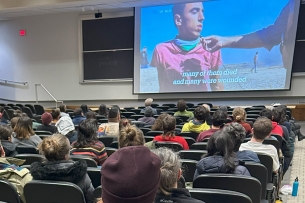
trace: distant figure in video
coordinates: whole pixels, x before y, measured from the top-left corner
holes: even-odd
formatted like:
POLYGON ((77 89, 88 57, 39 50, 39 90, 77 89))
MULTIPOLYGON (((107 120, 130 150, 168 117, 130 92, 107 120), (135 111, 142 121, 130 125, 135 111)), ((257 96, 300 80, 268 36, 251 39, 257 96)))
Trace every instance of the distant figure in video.
POLYGON ((142 49, 141 54, 141 69, 148 68, 148 64, 149 64, 147 56, 147 47, 146 46, 142 49))
POLYGON ((294 0, 290 0, 287 4, 282 10, 280 14, 272 25, 252 33, 247 34, 239 36, 224 37, 218 36, 210 36, 205 38, 206 45, 208 50, 212 52, 217 51, 222 48, 253 48, 264 47, 270 51, 273 47, 280 44, 280 50, 282 55, 283 65, 286 68, 291 68, 292 63, 295 40, 295 33, 297 25, 298 19, 297 21, 298 16, 294 14, 298 7, 294 0))
POLYGON ((172 40, 158 44, 155 48, 150 66, 158 68, 159 92, 171 92, 194 91, 202 91, 221 90, 224 88, 217 83, 204 83, 203 80, 214 79, 219 77, 207 74, 208 70, 217 71, 222 62, 220 50, 212 53, 206 50, 201 41, 203 41, 200 35, 203 27, 204 14, 204 10, 202 2, 195 2, 193 3, 177 4, 172 7, 173 19, 178 32, 177 36, 172 40))
POLYGON ((254 63, 254 66, 251 70, 252 73, 254 69, 254 73, 257 73, 257 65, 258 57, 258 53, 257 51, 253 59, 254 63))

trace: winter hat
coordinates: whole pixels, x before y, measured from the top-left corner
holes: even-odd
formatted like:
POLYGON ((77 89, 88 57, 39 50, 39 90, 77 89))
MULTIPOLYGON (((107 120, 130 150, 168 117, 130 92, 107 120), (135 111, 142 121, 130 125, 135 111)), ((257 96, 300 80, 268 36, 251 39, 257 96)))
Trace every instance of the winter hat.
POLYGON ((148 106, 149 107, 146 107, 144 115, 147 117, 151 117, 153 115, 153 111, 152 107, 148 106))
POLYGON ((122 148, 113 153, 104 163, 101 170, 102 178, 101 177, 102 189, 102 199, 104 203, 150 203, 154 202, 160 179, 160 170, 161 160, 146 147, 141 145, 142 146, 131 146, 122 148))
POLYGON ((44 113, 43 113, 41 117, 42 123, 43 124, 47 125, 51 123, 52 119, 52 115, 50 113, 46 112, 44 113))
POLYGON ((75 130, 75 128, 71 118, 68 116, 64 116, 60 118, 55 125, 57 128, 59 133, 63 135, 65 135, 69 133, 70 131, 75 130))

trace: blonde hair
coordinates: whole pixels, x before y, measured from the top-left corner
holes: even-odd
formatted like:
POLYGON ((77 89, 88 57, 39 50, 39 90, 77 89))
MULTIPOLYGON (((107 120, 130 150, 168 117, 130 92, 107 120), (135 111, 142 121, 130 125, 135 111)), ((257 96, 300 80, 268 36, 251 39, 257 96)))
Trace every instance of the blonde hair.
POLYGON ((235 121, 239 122, 241 121, 245 121, 246 117, 246 113, 244 109, 240 107, 238 107, 234 109, 232 114, 235 121))
POLYGON ((136 127, 134 126, 127 126, 121 130, 120 133, 118 141, 119 147, 121 148, 129 146, 145 145, 145 141, 144 137, 143 132, 136 127))
POLYGON ((29 136, 35 135, 35 131, 34 133, 32 126, 32 122, 31 118, 23 116, 19 118, 14 128, 14 133, 16 134, 16 138, 21 139, 28 139, 31 137, 29 136))
POLYGON ((66 160, 66 155, 68 155, 70 150, 70 144, 68 140, 65 135, 59 134, 55 134, 51 136, 44 139, 43 140, 38 146, 38 147, 40 154, 44 155, 47 160, 50 161, 66 160))

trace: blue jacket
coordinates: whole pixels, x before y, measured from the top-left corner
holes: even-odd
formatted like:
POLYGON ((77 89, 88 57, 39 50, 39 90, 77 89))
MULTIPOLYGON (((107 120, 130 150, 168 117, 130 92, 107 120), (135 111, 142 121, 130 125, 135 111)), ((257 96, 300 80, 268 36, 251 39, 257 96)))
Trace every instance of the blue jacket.
POLYGON ((78 115, 79 116, 75 116, 72 120, 73 124, 75 125, 79 125, 80 122, 86 119, 84 116, 78 115))

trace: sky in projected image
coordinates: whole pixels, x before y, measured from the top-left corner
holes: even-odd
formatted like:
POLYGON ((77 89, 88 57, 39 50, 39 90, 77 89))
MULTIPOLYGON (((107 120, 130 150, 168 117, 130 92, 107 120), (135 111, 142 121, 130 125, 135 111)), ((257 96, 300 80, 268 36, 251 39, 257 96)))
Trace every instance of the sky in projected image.
MULTIPOLYGON (((285 5, 287 4, 288 0, 254 0, 216 0, 214 1, 203 2, 204 10, 204 15, 203 28, 201 34, 204 37, 212 35, 229 36, 242 35, 256 31, 273 24, 276 19, 285 5)), ((148 61, 151 61, 154 48, 158 43, 174 39, 178 32, 174 24, 172 12, 172 5, 167 5, 163 6, 141 8, 141 14, 140 51, 145 45, 147 48, 148 61)), ((282 60, 280 51, 278 46, 274 46, 270 52, 266 48, 246 49, 221 49, 223 65, 228 64, 248 63, 253 62, 253 57, 256 51, 258 51, 260 56, 260 62, 269 65, 282 65, 282 60)))

